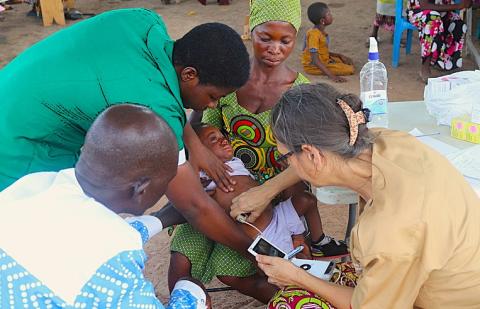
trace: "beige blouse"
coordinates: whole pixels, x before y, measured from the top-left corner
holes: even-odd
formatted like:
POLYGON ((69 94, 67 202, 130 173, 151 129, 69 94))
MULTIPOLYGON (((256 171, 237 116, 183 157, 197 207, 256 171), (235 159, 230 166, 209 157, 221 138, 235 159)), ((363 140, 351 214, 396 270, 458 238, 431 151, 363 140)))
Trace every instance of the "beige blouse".
POLYGON ((382 129, 374 131, 378 136, 373 147, 372 168, 373 200, 361 202, 361 213, 358 222, 352 231, 350 245, 354 262, 363 270, 353 295, 352 308, 480 308, 480 199, 463 177, 444 157, 406 133, 382 129))

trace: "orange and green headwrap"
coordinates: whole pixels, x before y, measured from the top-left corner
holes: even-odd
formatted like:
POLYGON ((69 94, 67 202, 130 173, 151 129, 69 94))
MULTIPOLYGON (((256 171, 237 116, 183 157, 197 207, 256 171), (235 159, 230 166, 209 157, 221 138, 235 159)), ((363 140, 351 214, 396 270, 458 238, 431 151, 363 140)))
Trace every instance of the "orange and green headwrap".
POLYGON ((250 32, 257 26, 266 22, 273 21, 281 21, 290 23, 296 30, 298 33, 301 23, 301 7, 300 0, 252 0, 250 7, 250 32))

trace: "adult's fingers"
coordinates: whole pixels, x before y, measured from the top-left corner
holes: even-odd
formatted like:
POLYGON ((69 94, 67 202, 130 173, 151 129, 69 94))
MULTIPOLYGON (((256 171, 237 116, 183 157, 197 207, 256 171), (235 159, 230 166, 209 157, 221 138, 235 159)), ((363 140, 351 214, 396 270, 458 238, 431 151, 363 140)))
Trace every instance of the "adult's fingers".
POLYGON ((234 209, 233 205, 232 205, 230 213, 231 218, 236 219, 239 215, 244 214, 248 214, 247 221, 251 223, 255 222, 261 214, 261 212, 255 211, 250 212, 239 207, 235 207, 234 209))
POLYGON ((270 265, 271 265, 274 260, 274 257, 272 257, 264 255, 257 254, 256 256, 256 260, 259 264, 270 265))
POLYGON ((212 174, 211 176, 219 188, 225 192, 230 192, 234 190, 233 188, 233 184, 235 183, 232 178, 229 174, 227 170, 222 166, 221 166, 215 170, 212 174))

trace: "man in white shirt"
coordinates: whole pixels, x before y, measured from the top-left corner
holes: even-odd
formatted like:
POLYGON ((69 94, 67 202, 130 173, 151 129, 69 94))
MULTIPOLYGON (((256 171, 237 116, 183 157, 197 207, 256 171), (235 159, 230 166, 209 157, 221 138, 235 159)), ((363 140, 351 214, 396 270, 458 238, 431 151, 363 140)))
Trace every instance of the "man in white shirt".
MULTIPOLYGON (((150 216, 133 217, 123 221, 116 213, 129 213, 140 216, 163 195, 169 182, 176 175, 178 156, 178 151, 173 133, 167 124, 148 108, 128 104, 111 106, 97 118, 87 134, 82 152, 75 168, 52 172, 34 173, 23 177, 0 193, 0 308, 18 308, 23 307, 48 308, 164 308, 155 296, 152 284, 145 279, 142 272, 146 258, 142 245, 152 236, 162 230, 162 224, 157 218, 150 216)), ((206 308, 206 295, 203 288, 190 280, 178 280, 167 308, 206 308)))

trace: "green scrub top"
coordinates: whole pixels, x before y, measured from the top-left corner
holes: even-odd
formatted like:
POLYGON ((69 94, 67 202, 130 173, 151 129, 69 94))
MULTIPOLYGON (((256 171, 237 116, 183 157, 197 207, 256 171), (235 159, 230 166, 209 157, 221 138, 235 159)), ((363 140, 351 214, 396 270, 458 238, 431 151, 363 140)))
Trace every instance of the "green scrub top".
POLYGON ((182 137, 186 117, 180 94, 179 82, 172 61, 173 43, 160 16, 146 9, 122 9, 104 13, 60 31, 31 46, 0 71, 0 87, 2 91, 0 99, 0 191, 25 174, 41 171, 56 171, 74 166, 76 162, 87 131, 94 120, 103 110, 115 104, 132 103, 149 107, 168 123, 176 136, 180 152, 184 153, 182 137))

